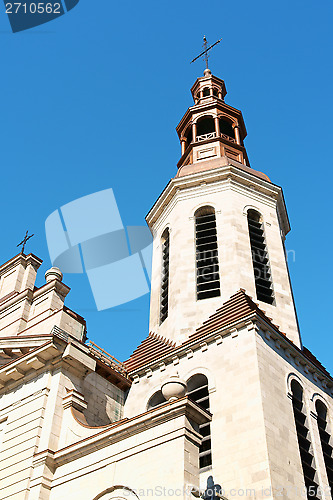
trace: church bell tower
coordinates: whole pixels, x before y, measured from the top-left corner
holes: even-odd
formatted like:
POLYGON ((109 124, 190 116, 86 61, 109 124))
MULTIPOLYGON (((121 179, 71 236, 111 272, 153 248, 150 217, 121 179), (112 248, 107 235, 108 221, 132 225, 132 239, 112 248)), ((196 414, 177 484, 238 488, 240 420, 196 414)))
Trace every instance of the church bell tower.
POLYGON ((300 347, 301 343, 287 265, 284 242, 290 227, 282 189, 273 183, 266 175, 251 168, 244 143, 247 133, 242 112, 225 102, 227 91, 224 81, 213 75, 207 67, 203 76, 198 78, 191 89, 194 104, 187 110, 176 128, 181 146, 181 155, 176 176, 171 180, 147 215, 147 222, 154 235, 150 321, 150 330, 177 344, 183 342, 212 314, 235 293, 241 289, 251 296, 286 336, 300 347))
POLYGON ((224 100, 227 93, 224 81, 212 75, 210 69, 205 69, 203 77, 198 78, 191 89, 192 96, 195 104, 187 111, 177 127, 177 132, 181 142, 181 158, 177 165, 180 169, 185 165, 197 163, 207 159, 226 157, 239 162, 245 165, 249 164, 243 141, 247 134, 241 111, 226 104, 224 100))

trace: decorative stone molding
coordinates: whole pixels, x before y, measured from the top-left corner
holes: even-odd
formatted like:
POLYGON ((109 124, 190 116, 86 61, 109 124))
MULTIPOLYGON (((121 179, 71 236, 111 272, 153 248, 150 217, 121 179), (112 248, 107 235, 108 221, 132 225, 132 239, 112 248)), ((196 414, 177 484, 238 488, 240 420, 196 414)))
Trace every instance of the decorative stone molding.
POLYGON ((234 338, 238 336, 238 332, 237 328, 232 328, 231 330, 230 328, 230 333, 232 338, 234 338))
POLYGON ((257 324, 253 321, 249 321, 245 323, 246 326, 249 333, 253 332, 254 333, 259 331, 259 328, 257 324))
POLYGON ((36 355, 37 356, 35 356, 27 361, 26 365, 31 367, 32 369, 37 370, 45 365, 45 361, 40 357, 36 355))
POLYGON ((54 455, 54 451, 47 449, 36 454, 33 458, 32 467, 33 465, 34 473, 31 481, 30 488, 32 489, 39 486, 43 486, 50 491, 52 483, 52 476, 55 468, 54 455), (39 473, 36 471, 39 470, 39 473))
POLYGON ((204 352, 208 350, 208 346, 206 342, 201 342, 203 343, 200 343, 201 352, 204 352))
POLYGON ((24 377, 24 372, 18 368, 17 367, 13 367, 6 371, 6 375, 8 378, 9 379, 17 380, 24 377))
MULTIPOLYGON (((178 422, 179 429, 186 437, 190 432, 191 441, 200 446, 202 438, 200 434, 194 430, 191 421, 200 424, 211 421, 211 415, 206 411, 186 397, 158 406, 149 411, 129 419, 126 419, 116 425, 111 425, 102 432, 96 432, 94 427, 93 432, 95 433, 82 440, 58 449, 55 453, 55 459, 58 466, 61 466, 86 455, 99 448, 111 445, 115 443, 121 443, 132 436, 138 436, 149 428, 157 428, 161 423, 172 422, 172 430, 174 431, 175 422, 178 422)), ((130 449, 127 453, 131 453, 130 449)))
POLYGON ((275 345, 278 350, 281 348, 281 344, 282 345, 280 340, 278 339, 275 340, 275 345))
POLYGON ((63 400, 62 405, 64 409, 73 408, 74 408, 82 412, 82 411, 87 409, 87 404, 84 398, 83 394, 82 394, 74 389, 68 390, 70 389, 66 389, 67 393, 64 397, 63 400))

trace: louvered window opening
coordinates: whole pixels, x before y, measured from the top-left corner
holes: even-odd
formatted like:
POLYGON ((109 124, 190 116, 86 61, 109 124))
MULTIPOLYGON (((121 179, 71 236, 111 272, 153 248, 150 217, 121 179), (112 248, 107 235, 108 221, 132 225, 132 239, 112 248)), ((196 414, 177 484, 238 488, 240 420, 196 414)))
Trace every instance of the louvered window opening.
POLYGON ((168 231, 162 244, 162 270, 161 285, 160 308, 160 323, 162 323, 168 316, 169 287, 169 234, 168 231))
POLYGON ((248 223, 252 257, 256 289, 257 299, 263 302, 270 304, 274 304, 274 294, 270 266, 264 232, 263 224, 260 222, 255 220, 248 214, 248 223))
POLYGON ((215 213, 200 215, 195 217, 196 247, 196 258, 197 274, 196 278, 197 290, 197 300, 220 296, 220 281, 218 255, 217 234, 215 213))
MULTIPOLYGON (((212 465, 211 437, 210 422, 199 425, 199 431, 202 437, 202 443, 199 449, 199 465, 201 470, 212 465)), ((195 402, 203 408, 208 411, 210 410, 209 405, 209 399, 208 384, 199 386, 186 394, 195 402)))
POLYGON ((309 430, 306 424, 306 416, 304 412, 304 406, 302 398, 302 390, 300 386, 295 389, 292 388, 292 398, 293 410, 296 428, 298 442, 304 479, 308 499, 318 499, 317 493, 318 491, 318 485, 315 480, 316 471, 314 467, 314 458, 311 449, 311 443, 309 434, 309 430))
POLYGON ((333 495, 333 452, 332 454, 333 449, 331 445, 331 436, 329 430, 327 419, 327 409, 323 403, 317 401, 316 407, 317 411, 317 421, 320 437, 323 454, 327 475, 329 486, 333 495))

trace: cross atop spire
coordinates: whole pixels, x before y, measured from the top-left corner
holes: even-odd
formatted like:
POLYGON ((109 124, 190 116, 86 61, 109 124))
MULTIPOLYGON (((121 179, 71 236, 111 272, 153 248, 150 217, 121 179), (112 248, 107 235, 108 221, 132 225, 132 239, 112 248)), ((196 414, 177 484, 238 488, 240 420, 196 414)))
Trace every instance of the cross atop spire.
POLYGON ((24 252, 25 246, 27 242, 30 238, 34 236, 34 234, 28 236, 28 230, 27 230, 24 238, 23 239, 17 246, 18 247, 22 245, 21 254, 25 253, 24 252))
POLYGON ((207 69, 208 69, 208 65, 209 51, 216 45, 221 42, 222 38, 217 41, 213 44, 211 46, 207 47, 207 40, 205 36, 203 38, 203 46, 204 50, 190 62, 192 63, 201 57, 205 60, 206 68, 207 69))

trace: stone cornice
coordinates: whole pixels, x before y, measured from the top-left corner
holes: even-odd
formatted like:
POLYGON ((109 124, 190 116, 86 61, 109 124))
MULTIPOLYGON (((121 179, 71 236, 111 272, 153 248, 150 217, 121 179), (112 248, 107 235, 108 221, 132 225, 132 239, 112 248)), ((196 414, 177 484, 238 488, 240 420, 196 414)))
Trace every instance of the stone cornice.
POLYGON ((27 289, 23 291, 14 296, 0 305, 0 313, 5 310, 10 308, 12 306, 24 300, 28 300, 31 304, 33 300, 34 291, 30 289, 27 289))
POLYGON ((34 292, 33 298, 34 300, 38 298, 48 292, 52 290, 54 290, 58 293, 63 297, 66 297, 70 290, 71 289, 67 285, 60 281, 55 279, 45 284, 36 290, 34 292))
POLYGON ((24 265, 25 267, 30 264, 35 265, 37 269, 39 268, 43 261, 34 255, 32 254, 25 255, 21 253, 15 256, 11 259, 0 266, 0 275, 1 275, 5 272, 20 264, 24 265))
MULTIPOLYGON (((37 370, 44 367, 51 361, 53 363, 62 360, 66 362, 67 366, 71 366, 86 373, 94 371, 96 367, 96 361, 90 353, 89 347, 72 338, 66 340, 54 334, 48 337, 43 336, 41 339, 41 345, 33 348, 15 359, 12 359, 0 368, 0 390, 5 388, 6 384, 16 381, 20 381, 33 370, 37 370)), ((15 350, 19 350, 22 342, 25 346, 24 338, 15 337, 16 343, 15 350)), ((6 348, 4 343, 1 348, 6 348)))
MULTIPOLYGON (((211 421, 211 414, 207 412, 187 397, 185 397, 176 401, 164 404, 135 417, 112 424, 109 428, 100 431, 94 434, 55 452, 53 456, 57 466, 67 463, 93 451, 98 447, 98 449, 118 442, 130 437, 141 433, 150 428, 158 426, 166 422, 171 421, 178 417, 186 417, 198 424, 211 421)), ((191 439, 196 441, 198 445, 201 443, 201 435, 188 426, 183 431, 185 434, 190 435, 191 439)), ((37 453, 34 460, 38 460, 39 453, 37 453)), ((46 452, 39 452, 44 456, 46 452)))
POLYGON ((69 293, 70 289, 67 285, 57 280, 53 280, 45 284, 41 287, 34 291, 28 288, 4 302, 0 306, 0 313, 11 307, 24 300, 28 300, 31 305, 33 301, 47 293, 54 290, 55 291, 65 298, 68 293, 69 293))
POLYGON ((127 389, 132 384, 126 372, 120 373, 117 369, 106 364, 95 352, 90 346, 55 326, 50 334, 13 336, 0 338, 0 354, 1 350, 12 357, 8 362, 0 367, 0 391, 6 389, 6 384, 17 380, 21 382, 25 375, 28 375, 32 368, 36 370, 46 365, 53 358, 55 362, 63 360, 68 368, 86 373, 96 371, 99 375, 118 386, 127 389))
POLYGON ((206 185, 231 179, 234 182, 247 187, 252 186, 260 191, 261 195, 265 195, 276 200, 284 234, 288 233, 290 229, 282 188, 276 185, 258 177, 250 173, 244 171, 229 162, 228 165, 223 166, 202 172, 187 175, 183 177, 174 178, 170 181, 146 216, 147 223, 151 229, 159 218, 167 205, 179 191, 194 188, 200 186, 204 181, 206 185))
POLYGON ((33 349, 29 352, 11 361, 0 368, 0 389, 4 388, 6 384, 15 381, 19 381, 24 378, 25 375, 32 370, 34 371, 46 365, 51 359, 55 359, 61 355, 65 347, 60 344, 56 343, 51 339, 40 346, 33 349))

